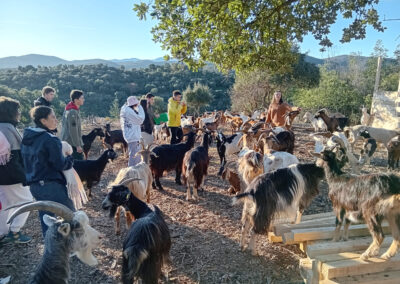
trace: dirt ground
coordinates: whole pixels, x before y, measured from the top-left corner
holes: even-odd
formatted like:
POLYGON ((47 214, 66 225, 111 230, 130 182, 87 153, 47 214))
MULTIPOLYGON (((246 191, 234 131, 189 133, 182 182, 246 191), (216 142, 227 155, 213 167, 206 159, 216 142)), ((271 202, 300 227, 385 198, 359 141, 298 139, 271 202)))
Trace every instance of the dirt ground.
MULTIPOLYGON (((219 160, 214 142, 210 151, 211 162, 209 169, 209 175, 206 179, 204 192, 200 192, 200 202, 186 202, 185 197, 186 188, 175 184, 173 172, 161 179, 165 192, 151 190, 151 202, 157 205, 165 214, 172 238, 172 246, 170 254, 172 262, 163 269, 164 275, 161 283, 303 283, 298 266, 298 260, 305 256, 296 245, 269 244, 266 236, 258 236, 257 245, 258 256, 252 256, 249 251, 241 252, 239 248, 239 242, 241 226, 240 220, 242 205, 231 206, 232 198, 227 191, 229 184, 218 177, 219 160)), ((89 216, 92 226, 106 236, 101 245, 94 253, 100 263, 95 268, 84 264, 75 257, 71 257, 71 274, 70 283, 120 283, 122 242, 127 232, 124 225, 120 237, 114 234, 114 221, 101 208, 101 203, 107 192, 107 184, 114 179, 119 169, 127 165, 127 159, 119 152, 119 156, 112 164, 108 164, 103 174, 101 182, 93 188, 93 198, 86 204, 85 211, 89 216)), ((27 283, 41 257, 43 250, 43 241, 37 212, 32 212, 22 232, 33 237, 32 243, 21 245, 6 245, 0 248, 0 278, 11 275, 12 279, 11 283, 27 283)), ((311 131, 303 128, 307 125, 296 125, 294 129, 296 136, 295 154, 301 162, 314 160, 307 152, 313 148, 309 135, 311 131)), ((320 186, 320 193, 305 214, 326 212, 331 210, 331 204, 327 196, 327 186, 323 181, 320 186)), ((381 149, 373 158, 373 166, 364 166, 363 172, 373 172, 386 171, 386 152, 381 149)), ((90 155, 91 160, 97 157, 102 150, 100 142, 96 140, 90 155)), ((122 224, 126 220, 122 216, 122 224)))

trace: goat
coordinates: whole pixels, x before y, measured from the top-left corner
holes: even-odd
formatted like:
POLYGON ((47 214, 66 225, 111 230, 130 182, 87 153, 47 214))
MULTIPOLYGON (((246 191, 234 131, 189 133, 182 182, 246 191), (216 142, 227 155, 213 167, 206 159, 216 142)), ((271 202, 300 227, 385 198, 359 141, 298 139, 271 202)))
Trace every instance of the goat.
POLYGON ((285 116, 284 114, 285 121, 285 125, 284 125, 287 130, 291 130, 293 121, 300 112, 299 110, 295 110, 295 111, 286 112, 285 116))
POLYGON ((372 156, 375 152, 377 148, 377 144, 375 139, 371 138, 368 132, 366 131, 364 131, 360 133, 360 136, 366 139, 367 139, 364 143, 360 153, 359 162, 361 164, 367 163, 370 164, 370 160, 372 156))
POLYGON ((361 121, 361 125, 368 126, 370 122, 371 116, 369 115, 366 107, 362 106, 361 110, 362 112, 361 121))
POLYGON ((267 154, 264 154, 263 161, 264 173, 266 173, 274 171, 278 169, 285 168, 293 164, 298 164, 299 162, 295 155, 286 152, 274 151, 267 154))
POLYGON ((324 109, 320 109, 315 116, 315 118, 320 118, 324 121, 327 126, 327 130, 331 132, 338 131, 342 130, 348 123, 348 118, 340 118, 332 117, 328 116, 326 110, 324 109))
POLYGON ((186 200, 191 200, 191 193, 190 188, 193 184, 193 198, 195 201, 198 200, 198 188, 203 190, 204 180, 207 175, 209 160, 208 152, 211 139, 210 132, 206 131, 203 135, 201 145, 193 149, 186 152, 183 160, 182 169, 183 182, 187 187, 187 195, 186 200))
POLYGON ((309 121, 312 125, 314 129, 315 132, 322 131, 327 131, 327 126, 323 120, 321 119, 323 118, 315 118, 310 112, 306 112, 303 117, 304 122, 305 122, 309 121))
POLYGON ((111 147, 113 150, 114 144, 122 144, 123 148, 124 155, 127 155, 128 145, 123 136, 123 134, 122 130, 110 130, 110 124, 106 124, 105 129, 105 136, 103 142, 104 145, 110 145, 105 148, 107 148, 111 147))
POLYGON ((392 138, 398 135, 400 135, 400 132, 395 130, 391 130, 383 128, 378 128, 369 126, 359 125, 358 125, 350 127, 346 128, 346 131, 350 132, 349 133, 349 142, 353 145, 359 140, 361 132, 367 131, 369 133, 370 137, 376 140, 376 142, 382 143, 386 148, 388 146, 387 145, 392 138))
POLYGON ((158 188, 159 190, 163 190, 162 186, 159 179, 163 176, 163 171, 170 171, 175 169, 176 173, 175 181, 177 185, 181 185, 181 174, 183 159, 186 152, 193 148, 195 141, 195 132, 190 132, 187 136, 188 138, 186 142, 179 143, 174 145, 166 144, 155 147, 152 151, 155 155, 152 155, 150 161, 150 168, 153 174, 154 180, 152 184, 153 188, 158 188))
POLYGON ((122 282, 125 284, 132 284, 135 277, 141 278, 144 283, 157 284, 161 274, 162 265, 169 261, 169 253, 171 245, 171 239, 169 230, 162 213, 158 207, 154 205, 148 205, 136 197, 130 191, 125 185, 114 186, 102 203, 103 210, 109 210, 111 218, 115 216, 117 206, 123 206, 129 210, 136 220, 132 224, 126 237, 123 244, 122 282))
POLYGON ((243 133, 240 132, 232 135, 233 136, 225 137, 225 136, 222 132, 218 132, 216 139, 217 141, 217 150, 220 160, 220 168, 218 174, 219 175, 221 175, 223 170, 226 163, 226 157, 239 152, 241 148, 241 143, 239 143, 240 140, 243 134, 243 133))
POLYGON ((400 136, 396 136, 390 140, 387 146, 388 152, 388 165, 389 169, 392 169, 399 168, 400 152, 400 136))
POLYGON ((238 173, 235 172, 229 169, 229 164, 233 162, 229 162, 224 166, 221 174, 221 178, 228 181, 230 185, 228 191, 230 194, 237 193, 241 193, 244 187, 238 173))
POLYGON ((396 254, 400 240, 400 177, 394 174, 373 174, 357 176, 350 176, 343 173, 337 165, 336 156, 331 147, 327 147, 322 153, 313 153, 317 158, 317 165, 323 167, 329 187, 329 196, 332 202, 337 219, 334 240, 338 240, 340 235, 340 229, 345 216, 344 239, 347 239, 348 233, 349 221, 355 222, 364 219, 372 236, 373 241, 364 253, 361 254, 361 259, 364 260, 377 255, 384 237, 381 224, 384 219, 387 220, 391 229, 393 240, 392 244, 389 248, 380 258, 388 259, 396 254))
POLYGON ((43 220, 49 228, 48 229, 45 236, 43 256, 30 282, 29 283, 35 284, 68 283, 70 273, 69 258, 71 254, 75 254, 81 261, 89 265, 93 266, 97 264, 97 259, 92 255, 92 250, 100 245, 101 234, 90 226, 88 216, 82 211, 74 212, 65 206, 56 202, 48 201, 39 201, 25 204, 21 206, 19 205, 12 207, 19 207, 10 217, 8 223, 10 223, 20 214, 34 210, 40 210, 53 213, 64 219, 57 219, 48 215, 44 215, 43 220))
POLYGON ((294 151, 295 139, 294 133, 292 131, 288 130, 289 131, 283 131, 275 135, 273 132, 269 134, 269 137, 264 134, 260 136, 258 141, 257 144, 260 144, 261 140, 263 143, 263 147, 264 153, 265 155, 267 149, 278 151, 285 151, 291 154, 293 154, 294 151))
POLYGON ((93 142, 97 135, 98 136, 101 138, 105 137, 105 135, 102 129, 100 128, 94 128, 90 133, 86 135, 82 135, 83 147, 83 152, 86 160, 87 160, 89 151, 93 142))
POLYGON ((247 152, 241 156, 239 156, 238 165, 238 170, 242 179, 245 183, 246 185, 250 184, 253 179, 263 173, 264 170, 263 165, 263 155, 253 150, 248 150, 247 148, 247 152))
MULTIPOLYGON (((153 178, 151 170, 149 166, 150 156, 155 154, 150 150, 151 145, 146 146, 141 142, 143 149, 136 154, 142 156, 142 162, 139 163, 132 167, 123 168, 119 171, 117 176, 113 182, 110 186, 111 187, 115 185, 123 185, 127 187, 136 197, 144 202, 150 203, 150 190, 153 182, 153 178)), ((115 216, 115 234, 118 235, 120 234, 120 213, 121 207, 118 207, 115 216)), ((129 211, 125 211, 126 223, 128 228, 130 227, 133 219, 129 211)))
POLYGON ((241 249, 244 250, 245 238, 250 230, 250 237, 249 248, 254 256, 256 254, 255 243, 255 234, 262 234, 269 231, 272 220, 278 216, 287 215, 291 216, 297 212, 296 223, 300 222, 302 212, 307 208, 313 199, 319 192, 318 187, 319 181, 324 178, 324 170, 312 163, 310 164, 300 164, 294 165, 268 173, 263 174, 255 178, 247 187, 244 193, 240 194, 233 198, 233 203, 240 201, 244 201, 244 205, 242 213, 242 229, 240 243, 241 249))
POLYGON ((159 141, 167 141, 170 136, 170 133, 168 127, 166 123, 162 123, 164 124, 156 125, 154 127, 154 135, 156 140, 159 141))
POLYGON ((93 185, 98 183, 105 168, 107 163, 114 160, 117 156, 116 152, 112 149, 108 149, 96 160, 83 160, 85 161, 74 160, 74 164, 73 166, 82 181, 85 181, 88 189, 88 196, 91 197, 91 190, 93 185))

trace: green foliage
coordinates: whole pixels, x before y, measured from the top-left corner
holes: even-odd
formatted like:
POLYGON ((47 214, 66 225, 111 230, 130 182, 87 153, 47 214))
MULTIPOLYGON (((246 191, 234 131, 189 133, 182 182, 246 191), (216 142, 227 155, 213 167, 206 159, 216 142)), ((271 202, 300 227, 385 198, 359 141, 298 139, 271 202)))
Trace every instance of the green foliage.
POLYGON ((191 89, 190 84, 183 93, 183 98, 187 103, 189 112, 193 112, 193 111, 198 114, 200 114, 201 110, 205 107, 209 105, 209 104, 212 100, 213 96, 212 95, 209 87, 200 83, 195 83, 193 89, 192 87, 191 89))
POLYGON ((115 119, 119 118, 120 112, 120 106, 117 94, 115 94, 115 97, 109 111, 110 115, 110 117, 115 119))
POLYGON ((172 56, 184 62, 194 69, 204 65, 207 61, 215 63, 220 70, 228 71, 233 69, 239 71, 254 69, 266 69, 274 71, 286 71, 296 59, 296 54, 292 52, 294 42, 302 42, 305 35, 311 34, 318 40, 323 48, 333 46, 328 37, 331 25, 335 23, 339 14, 350 21, 349 26, 343 29, 341 42, 348 42, 352 40, 365 38, 367 26, 372 26, 375 30, 384 31, 374 6, 379 0, 343 0, 339 1, 303 0, 271 0, 267 1, 253 0, 197 1, 153 0, 151 5, 144 1, 134 5, 134 10, 139 18, 144 21, 149 14, 157 23, 152 30, 154 41, 161 43, 163 49, 169 50, 172 56))
POLYGON ((154 99, 154 106, 153 104, 154 112, 155 114, 159 114, 167 111, 167 105, 163 98, 158 96, 155 96, 154 99))

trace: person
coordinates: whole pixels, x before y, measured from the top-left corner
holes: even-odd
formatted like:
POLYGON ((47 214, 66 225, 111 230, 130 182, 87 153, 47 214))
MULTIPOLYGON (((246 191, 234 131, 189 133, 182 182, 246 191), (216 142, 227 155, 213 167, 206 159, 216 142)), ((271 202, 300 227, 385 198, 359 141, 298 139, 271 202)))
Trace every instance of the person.
POLYGON ((286 112, 288 112, 296 110, 301 110, 301 109, 297 107, 293 107, 288 104, 283 102, 282 94, 281 91, 275 91, 274 94, 272 101, 268 109, 266 121, 266 123, 268 123, 273 127, 283 127, 285 124, 285 116, 286 112))
POLYGON ((72 146, 73 150, 73 158, 77 160, 83 160, 83 149, 82 151, 83 144, 81 130, 81 120, 79 110, 85 101, 83 92, 80 90, 72 90, 70 94, 70 102, 66 105, 62 121, 61 140, 68 142, 72 146))
POLYGON ((145 144, 146 145, 153 143, 154 139, 153 134, 155 122, 155 116, 153 108, 154 101, 154 97, 151 93, 147 93, 145 97, 145 99, 141 99, 140 102, 145 114, 145 118, 143 124, 141 125, 141 129, 142 133, 141 134, 145 144))
MULTIPOLYGON (((58 122, 53 110, 49 107, 43 106, 39 106, 31 109, 30 115, 36 127, 27 127, 24 132, 21 147, 21 152, 25 168, 25 173, 27 182, 30 186, 30 190, 33 196, 38 201, 47 200, 60 203, 75 211, 73 203, 68 196, 65 177, 63 171, 73 168, 73 157, 68 155, 64 156, 62 152, 62 145, 60 139, 51 132, 56 128, 58 122)), ((44 214, 55 216, 50 213, 45 211, 39 211, 39 216, 44 237, 48 227, 43 220, 44 214)))
POLYGON ((128 166, 133 166, 140 162, 141 158, 136 153, 140 151, 140 146, 139 142, 141 138, 141 125, 145 118, 145 114, 143 108, 139 103, 138 99, 134 96, 127 97, 127 103, 122 106, 120 113, 120 121, 124 139, 128 144, 129 158, 128 162, 128 166))
POLYGON ((18 101, 7 97, 2 96, 0 99, 0 188, 0 198, 3 208, 0 212, 0 243, 2 244, 11 242, 16 243, 26 243, 30 242, 32 238, 21 233, 20 231, 29 216, 29 212, 22 214, 15 218, 11 224, 7 224, 7 220, 11 214, 13 214, 17 208, 9 210, 3 210, 14 205, 34 201, 28 186, 24 186, 26 181, 21 152, 21 144, 22 138, 16 127, 19 122, 21 114, 19 109, 20 105, 18 101))
POLYGON ((53 100, 55 96, 55 89, 49 86, 45 86, 42 90, 42 96, 38 98, 38 99, 34 101, 34 107, 37 106, 41 106, 41 105, 50 107, 53 100))
POLYGON ((187 112, 187 106, 185 102, 181 101, 182 96, 181 91, 175 90, 172 97, 168 101, 168 121, 167 125, 170 131, 171 135, 171 144, 175 144, 180 143, 183 137, 183 133, 181 127, 181 115, 187 112))

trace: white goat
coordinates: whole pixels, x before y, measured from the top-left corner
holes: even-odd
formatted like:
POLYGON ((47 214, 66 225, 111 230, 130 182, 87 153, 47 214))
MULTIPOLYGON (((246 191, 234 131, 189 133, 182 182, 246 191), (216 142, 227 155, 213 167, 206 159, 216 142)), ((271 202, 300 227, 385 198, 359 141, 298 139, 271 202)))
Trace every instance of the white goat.
POLYGON ((368 126, 370 122, 370 116, 367 111, 367 108, 363 106, 361 109, 362 113, 361 120, 361 125, 368 126))
POLYGON ((278 151, 274 151, 274 152, 267 154, 264 155, 263 159, 264 173, 267 173, 272 172, 278 169, 285 168, 293 164, 297 164, 300 162, 299 161, 296 156, 293 155, 287 152, 278 151))
POLYGON ((370 137, 376 140, 376 142, 381 143, 386 147, 387 147, 388 142, 394 137, 400 134, 400 132, 395 130, 391 130, 383 128, 378 128, 369 126, 361 125, 355 125, 357 126, 347 127, 345 128, 345 132, 347 131, 349 134, 349 142, 350 142, 352 146, 360 139, 360 134, 365 131, 369 132, 370 137))
POLYGON ((327 131, 327 127, 324 121, 320 118, 315 118, 310 112, 306 112, 303 117, 304 122, 310 121, 309 122, 311 123, 313 127, 315 132, 322 131, 327 131))

